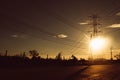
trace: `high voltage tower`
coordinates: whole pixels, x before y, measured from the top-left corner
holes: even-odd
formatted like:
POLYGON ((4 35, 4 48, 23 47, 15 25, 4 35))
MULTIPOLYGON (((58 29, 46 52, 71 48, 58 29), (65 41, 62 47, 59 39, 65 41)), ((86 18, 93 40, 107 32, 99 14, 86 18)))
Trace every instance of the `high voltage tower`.
MULTIPOLYGON (((96 37, 100 35, 98 34, 102 32, 100 28, 101 26, 100 22, 99 24, 99 19, 100 17, 96 14, 92 14, 94 15, 89 16, 89 21, 90 19, 89 24, 89 25, 93 27, 90 29, 93 29, 89 31, 90 33, 90 40, 91 40, 96 37)), ((90 59, 93 59, 92 50, 90 46, 90 59)))
MULTIPOLYGON (((99 36, 99 32, 100 34, 102 32, 100 28, 101 27, 101 23, 99 23, 100 19, 99 21, 100 17, 96 14, 92 14, 94 15, 89 16, 90 23, 88 24, 92 26, 91 30, 92 29, 90 32, 89 30, 90 34, 90 40, 94 39, 94 38, 99 36)), ((113 47, 111 47, 110 50, 110 60, 113 60, 113 56, 112 58, 113 54, 113 47)), ((93 59, 93 57, 91 47, 90 48, 90 58, 93 59)))
POLYGON ((99 21, 99 17, 100 18, 97 14, 94 14, 88 17, 91 19, 89 19, 90 21, 89 25, 93 26, 92 27, 92 31, 90 31, 90 33, 91 39, 99 35, 97 34, 103 31, 100 30, 101 23, 100 25, 99 21))

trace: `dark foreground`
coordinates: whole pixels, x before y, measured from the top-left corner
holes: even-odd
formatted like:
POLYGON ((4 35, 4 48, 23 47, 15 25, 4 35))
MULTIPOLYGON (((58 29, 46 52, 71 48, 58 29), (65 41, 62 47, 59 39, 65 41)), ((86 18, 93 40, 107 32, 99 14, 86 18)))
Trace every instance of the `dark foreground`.
POLYGON ((67 66, 65 67, 61 66, 57 67, 59 66, 54 67, 50 66, 40 67, 19 68, 0 68, 0 80, 120 80, 120 65, 93 65, 89 66, 76 66, 72 67, 74 66, 68 67, 67 66))

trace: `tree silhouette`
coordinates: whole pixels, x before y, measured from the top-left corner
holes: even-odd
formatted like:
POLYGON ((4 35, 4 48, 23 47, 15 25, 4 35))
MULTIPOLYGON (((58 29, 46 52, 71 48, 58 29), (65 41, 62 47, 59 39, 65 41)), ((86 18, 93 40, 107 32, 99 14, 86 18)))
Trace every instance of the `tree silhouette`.
POLYGON ((31 58, 35 58, 39 57, 39 53, 35 50, 31 50, 29 51, 30 55, 31 56, 33 57, 31 58))
POLYGON ((62 56, 60 51, 56 57, 57 60, 62 60, 62 56))
POLYGON ((71 57, 72 59, 77 61, 78 60, 76 56, 72 55, 71 57))
POLYGON ((120 60, 120 53, 114 56, 117 60, 120 60))

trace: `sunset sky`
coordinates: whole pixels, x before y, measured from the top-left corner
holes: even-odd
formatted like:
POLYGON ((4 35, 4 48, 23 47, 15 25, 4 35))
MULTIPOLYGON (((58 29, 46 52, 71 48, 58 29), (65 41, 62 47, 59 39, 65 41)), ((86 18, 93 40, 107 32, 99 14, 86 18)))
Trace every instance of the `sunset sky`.
POLYGON ((27 52, 34 49, 38 51, 40 55, 44 57, 48 54, 50 57, 54 57, 56 55, 60 52, 65 56, 67 57, 73 54, 79 57, 83 57, 88 56, 89 52, 89 44, 88 46, 89 40, 89 36, 90 36, 89 32, 91 28, 88 24, 80 25, 80 23, 87 23, 89 19, 89 16, 96 14, 100 16, 99 21, 102 25, 101 26, 102 36, 108 39, 109 39, 110 43, 107 48, 107 49, 103 51, 105 55, 109 54, 109 49, 112 45, 115 53, 116 53, 120 52, 119 50, 120 46, 120 38, 119 36, 120 32, 119 27, 120 29, 120 0, 30 0, 28 1, 24 0, 14 1, 9 0, 7 1, 1 1, 0 4, 0 52, 5 52, 5 50, 8 50, 8 55, 18 54, 25 51, 27 52))

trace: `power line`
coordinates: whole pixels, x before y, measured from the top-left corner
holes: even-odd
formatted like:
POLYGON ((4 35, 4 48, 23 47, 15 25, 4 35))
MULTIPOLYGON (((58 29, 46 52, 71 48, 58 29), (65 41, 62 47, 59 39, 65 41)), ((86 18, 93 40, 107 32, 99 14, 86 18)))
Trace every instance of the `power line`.
MULTIPOLYGON (((76 46, 72 48, 70 53, 76 53, 74 52, 79 49, 76 47, 79 47, 81 48, 81 44, 83 43, 78 43, 80 44, 76 44, 76 46)), ((80 40, 81 42, 84 38, 83 36, 82 40, 81 38, 80 40)))
MULTIPOLYGON (((32 35, 34 34, 26 33, 23 31, 16 30, 15 28, 9 27, 9 29, 11 29, 17 32, 18 32, 30 35, 31 36, 38 39, 39 38, 43 40, 52 41, 50 42, 57 43, 63 45, 65 45, 72 46, 72 45, 64 43, 62 43, 62 44, 57 42, 54 40, 47 39, 42 37, 43 38, 36 36, 32 35)), ((32 27, 34 27, 30 25, 15 19, 15 21, 12 17, 13 21, 14 21, 18 23, 19 21, 19 24, 26 25, 26 28, 28 26, 32 27)), ((47 34, 53 36, 53 32, 51 35, 51 33, 41 29, 40 27, 40 29, 35 27, 35 29, 42 31, 42 32, 47 34)), ((67 39, 67 41, 70 40, 68 41, 75 42, 74 40, 73 40, 67 39)), ((17 23, 17 25, 18 25, 18 24, 17 23)), ((30 27, 28 27, 28 28, 29 28, 30 27)))
MULTIPOLYGON (((46 11, 47 14, 52 17, 54 17, 56 19, 61 22, 63 23, 69 27, 73 28, 74 29, 81 32, 83 35, 85 32, 83 31, 81 29, 73 25, 66 20, 65 19, 64 17, 55 13, 56 12, 50 11, 49 9, 46 8, 46 10, 44 9, 44 11, 46 11)), ((45 7, 44 7, 45 8, 45 7)))
MULTIPOLYGON (((42 32, 42 33, 47 35, 51 37, 53 37, 57 35, 57 34, 47 31, 39 27, 32 25, 28 24, 17 19, 14 19, 12 18, 13 21, 15 21, 15 23, 21 24, 25 26, 24 28, 27 27, 25 28, 30 29, 31 27, 32 31, 34 29, 38 31, 38 32, 42 32)), ((80 43, 78 42, 77 42, 74 40, 67 38, 65 38, 60 40, 63 40, 71 42, 80 43)), ((9 17, 8 14, 7 17, 9 17)), ((10 17, 10 19, 11 19, 11 18, 10 17)))
MULTIPOLYGON (((54 12, 46 10, 48 11, 46 12, 50 14, 49 15, 55 18, 59 21, 65 24, 74 29, 79 31, 83 34, 85 34, 85 32, 80 29, 81 28, 76 27, 68 22, 69 21, 64 20, 66 19, 64 18, 63 17, 59 15, 54 12), (73 26, 74 26, 74 27, 73 28, 73 26)), ((78 43, 76 46, 77 48, 78 43)), ((80 42, 79 44, 81 44, 80 42)), ((73 45, 74 45, 74 44, 73 43, 73 45)))
POLYGON ((103 34, 111 34, 115 32, 120 31, 120 29, 115 29, 117 30, 107 32, 103 34))
MULTIPOLYGON (((111 7, 105 8, 105 6, 102 10, 97 13, 98 14, 103 14, 101 13, 107 11, 111 10, 111 7)), ((114 0, 113 0, 108 4, 112 6, 113 5, 114 6, 116 1, 114 0)), ((109 16, 107 15, 111 12, 108 13, 105 15, 101 17, 109 16)))

